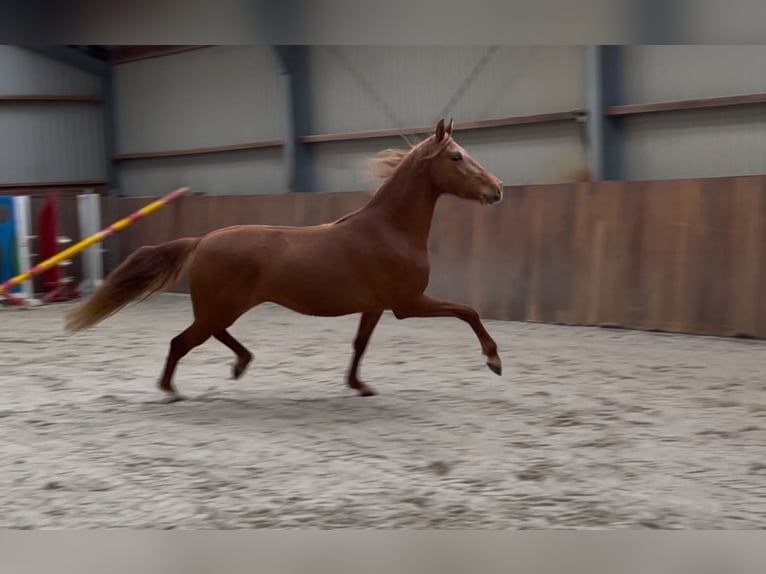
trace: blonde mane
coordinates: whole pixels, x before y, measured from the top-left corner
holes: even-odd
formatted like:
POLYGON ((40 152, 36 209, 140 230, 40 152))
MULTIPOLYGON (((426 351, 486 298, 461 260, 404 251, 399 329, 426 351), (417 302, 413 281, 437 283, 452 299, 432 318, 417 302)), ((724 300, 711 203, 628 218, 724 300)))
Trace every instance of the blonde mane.
POLYGON ((414 145, 410 150, 390 148, 383 150, 375 156, 369 159, 370 167, 370 172, 373 178, 378 179, 387 179, 400 165, 406 156, 408 156, 414 148, 414 145))
MULTIPOLYGON (((430 137, 417 144, 411 145, 410 150, 395 148, 385 149, 370 159, 370 172, 374 179, 387 179, 394 173, 408 156, 426 148, 433 141, 430 137)), ((447 135, 432 152, 422 157, 422 159, 431 159, 443 151, 450 142, 452 138, 447 135)))

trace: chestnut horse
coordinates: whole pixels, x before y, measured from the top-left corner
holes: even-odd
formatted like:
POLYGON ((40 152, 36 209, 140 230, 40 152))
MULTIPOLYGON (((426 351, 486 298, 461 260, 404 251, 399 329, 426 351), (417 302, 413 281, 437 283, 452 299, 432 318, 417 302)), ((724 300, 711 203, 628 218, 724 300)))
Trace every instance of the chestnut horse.
POLYGON ((455 316, 470 325, 478 339, 490 370, 500 376, 502 368, 496 345, 473 308, 425 296, 430 271, 428 242, 434 208, 439 196, 445 193, 490 205, 502 200, 502 182, 476 162, 454 141, 452 119, 446 127, 443 118, 429 137, 408 151, 393 150, 377 159, 386 179, 366 205, 332 223, 305 227, 242 225, 218 229, 200 238, 181 238, 157 245, 141 247, 112 272, 90 298, 68 313, 66 328, 70 331, 85 329, 112 315, 131 301, 160 292, 172 285, 188 262, 190 290, 194 319, 191 325, 172 340, 158 387, 168 394, 167 400, 180 400, 172 381, 178 360, 213 336, 236 354, 232 378, 240 378, 254 356, 227 330, 240 316, 261 303, 272 302, 302 314, 326 317, 362 313, 353 347, 354 351, 346 384, 364 397, 376 392, 358 377, 359 364, 371 336, 384 311, 391 310, 396 318, 455 316))

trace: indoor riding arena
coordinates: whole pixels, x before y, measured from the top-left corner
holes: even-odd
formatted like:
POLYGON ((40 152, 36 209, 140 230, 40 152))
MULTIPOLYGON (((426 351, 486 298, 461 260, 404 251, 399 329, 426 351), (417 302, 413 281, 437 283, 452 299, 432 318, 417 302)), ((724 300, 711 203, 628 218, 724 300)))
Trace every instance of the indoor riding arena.
POLYGON ((765 46, 3 46, 0 53, 0 528, 77 528, 760 529, 766 526, 766 302, 766 79, 760 73, 765 46), (406 149, 401 156, 391 175, 376 179, 374 158, 389 148, 406 149), (67 330, 81 309, 117 311, 80 330, 67 330), (237 317, 224 336, 212 325, 242 301, 258 304, 237 317), (142 301, 161 268, 180 273, 163 291, 142 301), (376 391, 370 396, 351 386, 352 358, 361 352, 358 379, 376 391), (173 395, 159 386, 167 363, 176 362, 173 395), (426 261, 431 265, 425 295, 414 293, 426 261))

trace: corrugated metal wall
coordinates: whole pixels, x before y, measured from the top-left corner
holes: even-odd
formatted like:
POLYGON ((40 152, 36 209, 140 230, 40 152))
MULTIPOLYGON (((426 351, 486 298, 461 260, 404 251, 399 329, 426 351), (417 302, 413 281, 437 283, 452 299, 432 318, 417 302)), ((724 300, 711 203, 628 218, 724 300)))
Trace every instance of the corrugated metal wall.
POLYGON ((231 152, 218 154, 132 161, 123 165, 120 170, 120 185, 124 195, 137 196, 160 196, 180 186, 190 186, 193 192, 199 192, 213 195, 236 195, 280 193, 284 192, 281 150, 274 148, 261 150, 231 152))
POLYGON ((100 93, 100 83, 97 78, 92 75, 28 50, 21 47, 0 44, 0 94, 42 94, 77 95, 92 94, 96 95, 100 93))
MULTIPOLYGON (((81 102, 26 102, 0 101, 0 184, 61 182, 103 180, 105 176, 105 160, 103 148, 103 130, 101 106, 97 103, 81 102)), ((19 47, 11 46, 0 46, 0 95, 99 95, 100 81, 88 74, 19 47)))
MULTIPOLYGON (((315 133, 332 133, 420 126, 434 124, 440 114, 454 117, 457 122, 464 122, 584 108, 584 49, 580 47, 468 46, 362 46, 348 47, 312 46, 311 51, 312 114, 315 133)), ((584 152, 580 126, 573 122, 566 124, 549 124, 487 129, 459 132, 459 140, 472 155, 508 183, 546 183, 566 179, 565 174, 583 163, 584 152)), ((387 147, 403 147, 403 139, 394 138, 344 142, 320 143, 314 145, 318 189, 325 191, 374 189, 374 185, 364 173, 368 157, 387 147)))
MULTIPOLYGON (((583 47, 551 46, 311 46, 310 51, 310 100, 313 134, 329 134, 430 125, 441 115, 453 116, 458 123, 585 108, 585 51, 583 47)), ((130 153, 223 145, 284 137, 285 103, 278 62, 270 47, 217 47, 117 66, 120 153, 130 153)), ((765 113, 761 105, 717 110, 681 111, 622 118, 624 178, 644 179, 766 173, 765 113)), ((623 103, 640 103, 730 95, 766 91, 766 76, 757 72, 766 57, 765 46, 627 46, 622 49, 623 103)), ((551 183, 565 181, 585 164, 584 125, 570 122, 462 131, 458 138, 476 158, 509 184, 551 183)), ((131 195, 158 194, 179 183, 186 183, 208 193, 284 193, 285 174, 280 147, 246 152, 124 162, 120 169, 122 191, 131 195)), ((372 190, 378 184, 367 176, 368 159, 382 149, 407 145, 399 137, 311 144, 318 191, 372 190)))
POLYGON ((102 117, 99 104, 64 102, 16 103, 2 102, 0 106, 0 171, 2 183, 35 183, 103 180, 105 176, 102 117))
POLYGON ((469 46, 359 46, 349 47, 312 46, 311 53, 312 113, 316 133, 342 132, 414 126, 435 123, 440 112, 453 115, 457 121, 465 121, 558 111, 583 107, 584 103, 584 50, 579 47, 469 46), (457 94, 454 104, 443 110, 457 94), (464 81, 467 89, 458 94, 464 81))
MULTIPOLYGON (((584 55, 583 47, 489 46, 313 46, 310 50, 312 133, 319 134, 430 125, 441 113, 462 122, 585 108, 584 55)), ((119 153, 134 153, 224 145, 284 137, 286 111, 279 64, 270 46, 236 46, 211 48, 120 65, 116 69, 119 153)), ((766 173, 766 107, 754 106, 641 115, 622 118, 624 173, 626 179, 680 178, 766 173)), ((101 104, 77 102, 5 102, 0 103, 0 183, 38 183, 105 179, 101 104)), ((639 103, 766 92, 766 75, 759 73, 766 56, 766 46, 627 46, 622 49, 623 103, 639 103)), ((282 150, 276 147, 259 150, 122 162, 119 171, 122 192, 131 195, 157 195, 182 182, 208 194, 283 193, 286 187, 282 150)), ((567 122, 465 131, 458 134, 470 153, 510 184, 561 182, 584 161, 582 125, 567 122)), ((0 45, 0 94, 99 95, 98 78, 20 47, 0 45)), ((318 190, 370 190, 377 184, 366 176, 367 159, 385 147, 405 145, 398 137, 312 144, 318 190)))
POLYGON ((622 48, 622 59, 620 72, 624 78, 623 92, 625 103, 641 103, 733 95, 766 91, 766 74, 762 73, 766 59, 766 46, 676 45, 644 46, 626 46, 622 48))
MULTIPOLYGON (((582 141, 577 124, 552 124, 471 130, 458 133, 456 137, 470 155, 508 184, 553 183, 567 181, 568 175, 585 162, 582 141)), ((369 160, 381 150, 389 147, 406 148, 406 144, 402 138, 383 138, 371 140, 320 143, 315 146, 314 154, 318 191, 372 191, 381 183, 369 176, 369 160)))
MULTIPOLYGON (((118 153, 137 153, 230 145, 283 137, 286 110, 278 61, 268 46, 228 46, 201 49, 180 54, 122 64, 116 67, 116 97, 118 113, 118 153)), ((177 182, 192 186, 197 191, 224 194, 255 193, 275 193, 284 191, 284 170, 279 149, 265 149, 240 152, 122 162, 119 169, 121 192, 130 195, 157 195, 177 182)))
POLYGON ((740 108, 670 112, 624 119, 624 178, 636 180, 647 179, 665 179, 766 174, 766 109, 762 105, 740 108))
MULTIPOLYGON (((722 109, 667 112, 625 118, 623 136, 624 178, 630 179, 688 178, 766 173, 766 108, 759 105, 722 109)), ((766 74, 761 73, 766 61, 766 46, 679 45, 675 46, 624 46, 621 72, 625 79, 622 87, 624 103, 646 103, 766 92, 766 74)))

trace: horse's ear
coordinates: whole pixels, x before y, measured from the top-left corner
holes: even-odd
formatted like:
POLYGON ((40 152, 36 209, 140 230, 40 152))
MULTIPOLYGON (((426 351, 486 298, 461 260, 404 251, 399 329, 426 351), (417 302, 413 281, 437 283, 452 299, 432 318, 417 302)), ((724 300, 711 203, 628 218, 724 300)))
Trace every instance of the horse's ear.
POLYGON ((445 134, 445 130, 444 119, 442 118, 438 123, 435 130, 435 137, 437 141, 440 141, 444 139, 445 134))
POLYGON ((450 120, 446 130, 447 135, 452 136, 454 125, 454 121, 451 117, 450 120))

